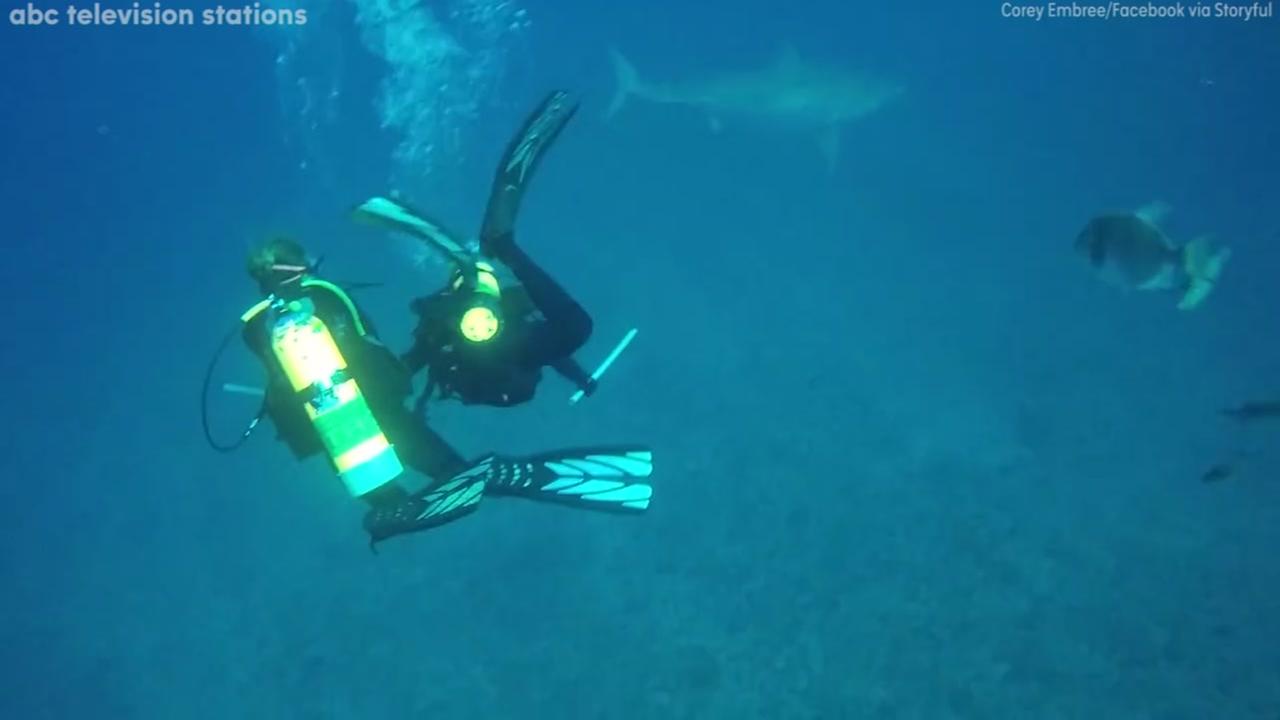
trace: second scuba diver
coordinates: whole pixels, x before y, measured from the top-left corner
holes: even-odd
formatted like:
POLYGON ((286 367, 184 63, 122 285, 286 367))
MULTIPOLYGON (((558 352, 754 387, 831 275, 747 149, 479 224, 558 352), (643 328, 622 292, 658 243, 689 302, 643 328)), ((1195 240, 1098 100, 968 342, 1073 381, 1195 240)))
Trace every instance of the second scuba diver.
POLYGON ((551 367, 586 395, 593 394, 597 381, 572 358, 592 334, 593 323, 589 314, 514 241, 514 224, 527 185, 543 155, 577 110, 564 91, 551 93, 527 119, 506 150, 496 172, 479 238, 481 258, 474 255, 441 225, 394 200, 375 198, 356 209, 358 216, 394 230, 411 234, 444 254, 455 267, 445 288, 412 302, 412 308, 419 318, 412 348, 401 358, 413 374, 425 368, 429 379, 418 403, 420 411, 434 395, 464 403, 506 407, 532 400, 545 367, 551 367), (520 284, 504 288, 500 284, 492 260, 508 267, 520 284))
POLYGON ((469 463, 425 424, 423 417, 404 406, 412 391, 410 373, 378 338, 368 318, 340 285, 318 278, 316 265, 297 242, 277 238, 249 255, 248 271, 265 297, 241 316, 243 340, 264 365, 268 375, 262 412, 299 459, 325 452, 351 495, 370 505, 363 524, 374 543, 395 535, 435 527, 473 511, 485 495, 510 495, 614 512, 639 512, 647 509, 653 489, 643 480, 652 473, 652 455, 646 447, 624 446, 575 449, 518 458, 490 455, 469 463), (428 484, 414 493, 401 484, 406 464, 429 478, 428 484))

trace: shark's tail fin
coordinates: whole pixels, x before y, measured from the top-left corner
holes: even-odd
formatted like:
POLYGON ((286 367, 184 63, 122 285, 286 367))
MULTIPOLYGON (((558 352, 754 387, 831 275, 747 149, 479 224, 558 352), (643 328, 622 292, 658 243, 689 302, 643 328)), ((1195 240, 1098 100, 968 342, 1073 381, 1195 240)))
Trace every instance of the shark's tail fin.
POLYGON ((606 113, 606 119, 612 118, 623 106, 629 96, 637 93, 640 87, 640 81, 637 71, 627 58, 620 53, 616 48, 611 48, 610 53, 615 75, 616 84, 614 94, 606 113))
POLYGON ((1183 267, 1190 283, 1178 305, 1178 309, 1187 310, 1194 309, 1202 303, 1214 289, 1225 265, 1231 256, 1231 250, 1227 248, 1214 248, 1208 238, 1202 237, 1189 242, 1183 249, 1183 267))

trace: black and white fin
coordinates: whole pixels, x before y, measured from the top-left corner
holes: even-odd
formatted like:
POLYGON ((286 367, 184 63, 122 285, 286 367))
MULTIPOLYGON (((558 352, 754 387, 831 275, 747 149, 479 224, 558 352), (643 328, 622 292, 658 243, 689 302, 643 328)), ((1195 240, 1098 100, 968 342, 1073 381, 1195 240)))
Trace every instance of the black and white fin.
POLYGON ((640 480, 650 477, 653 471, 652 452, 646 448, 628 447, 609 447, 556 452, 525 458, 492 458, 489 467, 488 487, 495 493, 512 494, 530 498, 571 504, 581 507, 620 512, 642 512, 648 509, 653 494, 652 485, 640 480))

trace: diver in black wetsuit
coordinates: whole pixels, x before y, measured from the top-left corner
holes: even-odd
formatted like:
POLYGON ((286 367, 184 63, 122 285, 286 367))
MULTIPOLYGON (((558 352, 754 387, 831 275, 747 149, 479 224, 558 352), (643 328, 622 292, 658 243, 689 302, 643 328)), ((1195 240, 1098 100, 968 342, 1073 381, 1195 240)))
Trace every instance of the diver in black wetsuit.
MULTIPOLYGON (((609 446, 568 450, 521 458, 490 455, 469 463, 426 425, 424 417, 404 406, 413 389, 409 371, 378 338, 370 320, 341 287, 316 276, 316 266, 297 242, 277 238, 249 255, 248 271, 265 297, 241 316, 240 335, 268 372, 262 414, 271 419, 280 437, 300 459, 325 452, 351 494, 370 505, 363 524, 374 543, 395 535, 435 527, 470 513, 486 495, 508 495, 615 512, 638 512, 647 509, 652 487, 636 479, 648 477, 652 470, 652 454, 641 446, 609 446), (404 464, 429 478, 428 486, 412 493, 402 485, 404 464)), ((210 438, 216 449, 229 450, 236 446, 219 446, 210 438)))
POLYGON ((378 198, 382 210, 371 214, 375 219, 416 235, 451 257, 456 267, 448 284, 437 293, 416 299, 411 306, 419 318, 412 347, 401 359, 413 374, 427 368, 429 381, 419 401, 420 410, 433 395, 470 404, 514 406, 532 399, 545 367, 551 367, 588 396, 596 390, 596 382, 572 357, 592 335, 593 321, 589 314, 514 241, 514 224, 527 185, 543 155, 576 111, 565 92, 551 93, 529 117, 508 147, 497 169, 479 239, 482 258, 472 256, 439 225, 395 202, 378 198), (502 288, 495 266, 488 259, 508 267, 520 284, 502 288))
POLYGON ((545 365, 551 367, 589 396, 596 390, 596 383, 571 355, 584 345, 592 333, 593 322, 585 310, 519 248, 512 243, 506 249, 490 255, 511 269, 521 285, 492 291, 486 287, 497 287, 494 267, 481 261, 476 268, 485 289, 471 289, 458 271, 447 288, 436 294, 416 299, 411 307, 419 317, 412 348, 401 358, 413 375, 426 367, 429 379, 423 402, 436 391, 442 399, 456 398, 465 404, 512 406, 529 401, 534 395, 545 365), (476 312, 475 294, 490 294, 485 303, 496 303, 496 308, 485 307, 499 320, 474 320, 464 324, 467 314, 476 312), (481 338, 492 331, 493 335, 483 340, 472 340, 468 335, 481 338))
MULTIPOLYGON (((398 459, 437 484, 467 469, 471 464, 404 405, 412 390, 411 375, 378 337, 371 320, 339 285, 320 279, 301 245, 280 237, 252 252, 246 268, 266 299, 244 313, 241 335, 246 346, 256 355, 267 370, 267 383, 263 409, 277 430, 277 434, 299 460, 326 452, 326 444, 306 411, 307 403, 292 386, 290 375, 273 348, 273 324, 289 302, 310 302, 310 313, 320 320, 345 364, 344 375, 354 379, 375 423, 398 459)), ((388 509, 408 500, 411 495, 396 478, 374 485, 388 475, 399 475, 392 469, 373 473, 373 480, 357 480, 351 491, 375 509, 388 509)))

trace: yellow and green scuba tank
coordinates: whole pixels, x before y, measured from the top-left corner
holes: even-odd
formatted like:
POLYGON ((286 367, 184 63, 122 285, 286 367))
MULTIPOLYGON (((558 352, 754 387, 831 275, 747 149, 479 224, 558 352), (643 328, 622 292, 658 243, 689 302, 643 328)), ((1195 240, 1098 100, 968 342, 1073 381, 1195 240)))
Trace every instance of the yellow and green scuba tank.
POLYGON ((473 344, 485 343, 495 338, 502 329, 503 322, 500 285, 497 279, 495 268, 487 262, 477 261, 470 269, 469 278, 461 268, 455 270, 451 284, 452 289, 456 292, 460 291, 464 285, 470 285, 471 294, 468 298, 468 306, 458 317, 458 330, 462 337, 473 344))
MULTIPOLYGON (((347 363, 327 326, 316 314, 313 301, 306 297, 292 300, 268 298, 242 317, 246 322, 265 310, 269 347, 295 392, 343 482, 352 496, 362 496, 395 479, 404 471, 402 463, 375 418, 356 380, 348 372, 347 363)), ((358 330, 363 334, 358 314, 343 291, 328 283, 312 280, 303 286, 320 285, 337 293, 351 308, 358 330)))

